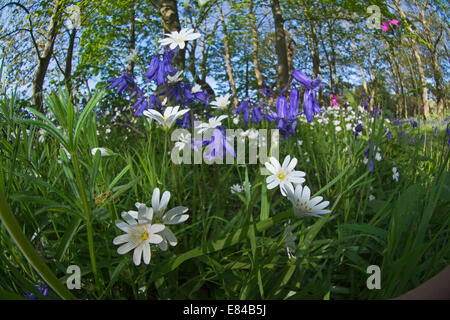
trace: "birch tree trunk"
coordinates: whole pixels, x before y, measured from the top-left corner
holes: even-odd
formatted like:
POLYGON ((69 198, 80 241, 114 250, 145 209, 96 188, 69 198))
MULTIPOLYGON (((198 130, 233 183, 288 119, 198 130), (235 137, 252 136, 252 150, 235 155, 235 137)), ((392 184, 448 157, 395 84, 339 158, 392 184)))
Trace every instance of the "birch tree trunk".
POLYGON ((359 67, 362 78, 363 83, 363 87, 366 94, 369 95, 368 86, 365 77, 364 70, 360 61, 356 45, 353 38, 352 39, 352 46, 355 59, 359 67))
POLYGON ((220 18, 222 24, 224 35, 224 41, 225 55, 227 67, 227 72, 230 84, 232 91, 234 108, 237 108, 238 104, 238 100, 236 87, 234 78, 233 73, 230 54, 228 37, 228 33, 225 20, 221 9, 219 4, 217 4, 217 7, 220 18))
MULTIPOLYGON (((422 102, 424 107, 424 115, 427 119, 430 114, 427 89, 426 84, 426 79, 423 66, 421 57, 417 45, 417 41, 413 38, 409 39, 411 45, 411 49, 413 52, 417 63, 420 80, 422 102)), ((408 21, 408 19, 398 0, 394 0, 397 12, 399 13, 401 17, 404 21, 408 21)), ((414 30, 412 29, 410 25, 407 25, 407 29, 411 34, 415 34, 414 30)))

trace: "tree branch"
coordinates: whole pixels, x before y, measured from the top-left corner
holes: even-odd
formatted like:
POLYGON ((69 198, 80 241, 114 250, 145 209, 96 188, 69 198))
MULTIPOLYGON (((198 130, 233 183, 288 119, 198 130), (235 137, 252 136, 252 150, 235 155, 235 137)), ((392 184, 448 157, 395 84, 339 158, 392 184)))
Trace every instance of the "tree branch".
POLYGON ((41 57, 38 44, 37 43, 33 33, 33 28, 32 24, 31 15, 29 11, 25 6, 18 2, 10 2, 1 7, 0 10, 1 12, 5 7, 10 6, 17 6, 26 12, 28 16, 28 20, 30 25, 30 29, 28 30, 30 34, 32 41, 37 53, 39 59, 41 57))

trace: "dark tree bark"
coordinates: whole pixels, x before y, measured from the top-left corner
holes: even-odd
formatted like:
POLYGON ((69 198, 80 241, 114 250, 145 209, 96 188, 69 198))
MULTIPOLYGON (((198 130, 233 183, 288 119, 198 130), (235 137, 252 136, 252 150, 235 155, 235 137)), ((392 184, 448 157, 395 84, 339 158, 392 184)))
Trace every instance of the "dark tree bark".
MULTIPOLYGON (((133 0, 132 7, 130 10, 130 19, 129 36, 130 40, 129 41, 129 50, 130 54, 132 54, 136 48, 136 43, 135 22, 135 18, 136 12, 135 7, 135 3, 133 0)), ((127 68, 127 70, 128 74, 132 77, 134 77, 134 71, 135 63, 133 59, 131 59, 127 68)))
POLYGON ((48 69, 49 63, 53 53, 53 49, 56 37, 59 27, 58 23, 59 17, 59 13, 62 5, 60 1, 55 0, 54 6, 48 27, 48 31, 46 35, 46 39, 43 51, 38 53, 38 65, 33 78, 32 83, 32 103, 36 106, 38 110, 43 111, 43 89, 45 77, 46 73, 48 69))
POLYGON ((271 7, 274 20, 275 28, 275 49, 277 57, 277 84, 278 90, 282 90, 288 83, 289 79, 288 63, 286 39, 284 28, 284 21, 282 15, 281 8, 278 0, 271 0, 271 7))
POLYGON ((263 78, 262 73, 259 67, 258 54, 259 49, 258 42, 258 32, 256 24, 256 20, 254 14, 254 1, 252 0, 250 1, 249 10, 249 15, 252 32, 252 37, 253 51, 252 55, 255 74, 257 80, 258 88, 259 89, 261 89, 263 84, 263 78))
POLYGON ((72 86, 71 80, 72 68, 72 62, 74 47, 77 29, 73 28, 70 33, 69 44, 69 46, 67 51, 65 69, 64 71, 65 83, 70 93, 72 86))

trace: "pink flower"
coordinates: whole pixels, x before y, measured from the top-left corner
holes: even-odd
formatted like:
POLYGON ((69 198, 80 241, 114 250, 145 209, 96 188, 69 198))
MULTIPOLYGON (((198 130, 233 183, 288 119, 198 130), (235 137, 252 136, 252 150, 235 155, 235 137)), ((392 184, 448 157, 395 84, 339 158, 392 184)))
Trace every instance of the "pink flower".
POLYGON ((390 23, 388 24, 395 25, 397 28, 399 24, 399 20, 395 19, 387 21, 390 23))
POLYGON ((335 107, 339 106, 338 97, 332 94, 330 94, 331 102, 331 104, 335 107))
POLYGON ((381 29, 385 32, 387 32, 389 29, 389 24, 384 21, 381 26, 381 29))

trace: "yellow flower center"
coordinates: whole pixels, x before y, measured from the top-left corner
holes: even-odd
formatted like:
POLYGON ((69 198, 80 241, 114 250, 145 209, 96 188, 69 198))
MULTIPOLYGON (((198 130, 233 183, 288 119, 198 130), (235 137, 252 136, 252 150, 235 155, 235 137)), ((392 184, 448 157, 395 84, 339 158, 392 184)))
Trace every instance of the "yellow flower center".
POLYGON ((168 116, 166 115, 164 115, 163 118, 165 120, 167 120, 168 116))
POLYGON ((280 180, 284 180, 286 177, 286 176, 283 172, 282 170, 278 175, 278 177, 280 180))
POLYGON ((308 201, 302 202, 301 203, 299 199, 297 199, 297 203, 295 205, 296 207, 300 207, 301 210, 305 212, 306 211, 310 212, 311 210, 312 212, 312 207, 308 207, 308 201))
MULTIPOLYGON (((130 233, 130 235, 135 237, 136 239, 136 244, 139 244, 149 239, 149 235, 147 231, 145 226, 141 228, 139 228, 136 230, 136 234, 132 233, 130 233)), ((139 227, 139 224, 138 225, 139 227)))

